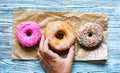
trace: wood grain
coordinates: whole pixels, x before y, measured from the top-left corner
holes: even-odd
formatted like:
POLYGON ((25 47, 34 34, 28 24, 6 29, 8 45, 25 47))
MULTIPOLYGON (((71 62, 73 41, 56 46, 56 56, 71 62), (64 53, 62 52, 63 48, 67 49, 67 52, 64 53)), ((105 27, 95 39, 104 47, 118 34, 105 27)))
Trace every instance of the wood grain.
POLYGON ((62 11, 81 12, 93 12, 108 13, 109 17, 108 22, 108 34, 107 43, 109 55, 108 55, 109 57, 107 61, 106 62, 102 61, 82 62, 74 62, 73 65, 72 69, 72 73, 120 73, 120 45, 119 47, 120 43, 120 1, 118 0, 0 0, 0 73, 44 73, 44 71, 41 66, 39 62, 40 61, 16 61, 11 60, 11 41, 12 33, 11 35, 12 29, 12 11, 15 10, 31 10, 50 11, 62 11))

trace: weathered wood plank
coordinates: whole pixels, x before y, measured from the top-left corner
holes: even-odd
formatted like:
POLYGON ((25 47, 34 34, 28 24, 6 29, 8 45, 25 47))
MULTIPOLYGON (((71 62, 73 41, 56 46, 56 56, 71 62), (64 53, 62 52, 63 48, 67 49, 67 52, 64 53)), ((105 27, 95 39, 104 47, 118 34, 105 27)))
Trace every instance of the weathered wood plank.
MULTIPOLYGON (((5 71, 14 72, 26 72, 27 69, 29 71, 27 72, 34 73, 32 72, 37 72, 38 73, 40 70, 40 73, 44 72, 43 71, 41 67, 41 66, 38 61, 33 61, 35 62, 31 61, 12 61, 9 59, 2 59, 4 60, 0 60, 0 63, 1 67, 0 68, 2 68, 1 71, 3 70, 3 73, 5 69, 5 71)), ((81 72, 87 72, 92 71, 90 72, 95 71, 105 71, 105 70, 107 67, 106 66, 102 67, 104 66, 100 66, 97 68, 98 67, 97 66, 93 64, 93 65, 89 63, 88 64, 85 62, 81 63, 83 62, 79 63, 81 62, 77 62, 73 64, 73 68, 76 67, 76 69, 72 71, 74 72, 72 73, 81 72), (94 70, 96 68, 98 69, 95 70, 94 70), (90 66, 92 67, 89 67, 90 66)))
MULTIPOLYGON (((83 7, 73 6, 72 8, 72 5, 68 6, 56 6, 58 7, 52 6, 54 7, 47 6, 33 5, 34 6, 28 5, 30 6, 25 5, 21 5, 20 7, 19 5, 17 6, 4 4, 6 5, 6 7, 2 6, 4 7, 0 7, 1 10, 5 11, 9 10, 12 11, 13 9, 16 10, 22 9, 25 10, 40 10, 44 11, 42 10, 49 11, 57 11, 55 10, 60 11, 70 11, 74 12, 78 11, 85 12, 98 12, 105 13, 113 12, 115 10, 114 7, 97 7, 97 6, 88 8, 86 7, 85 7, 81 6, 83 7)), ((112 14, 114 13, 110 13, 112 14)))
POLYGON ((34 73, 35 72, 44 73, 42 68, 39 62, 40 61, 33 61, 35 62, 31 61, 13 61, 10 59, 4 59, 2 60, 1 58, 0 63, 0 72, 6 73, 10 72, 8 73, 20 73, 20 72, 24 73, 28 72, 26 73, 34 73))
MULTIPOLYGON (((87 62, 83 61, 85 62, 74 62, 72 68, 72 73, 80 73, 78 72, 83 73, 102 73, 100 72, 105 73, 113 73, 111 72, 119 73, 120 71, 120 63, 119 59, 115 59, 113 60, 108 60, 105 64, 103 61, 99 61, 93 62, 94 61, 89 62, 85 61, 87 62)), ((40 61, 19 61, 8 59, 0 59, 0 71, 2 72, 17 73, 15 72, 19 73, 18 72, 26 73, 27 70, 27 73, 44 73, 44 72, 39 62, 40 61)))
POLYGON ((61 5, 73 5, 82 6, 86 6, 90 7, 88 6, 93 5, 102 6, 100 5, 105 6, 115 6, 119 5, 119 0, 113 0, 115 1, 111 0, 98 0, 100 1, 96 0, 68 0, 70 1, 66 0, 42 0, 38 1, 30 0, 20 1, 22 0, 17 0, 11 1, 13 0, 1 0, 1 4, 7 3, 8 4, 26 4, 39 5, 39 4, 44 5, 48 5, 53 6, 58 5, 56 6, 61 5))

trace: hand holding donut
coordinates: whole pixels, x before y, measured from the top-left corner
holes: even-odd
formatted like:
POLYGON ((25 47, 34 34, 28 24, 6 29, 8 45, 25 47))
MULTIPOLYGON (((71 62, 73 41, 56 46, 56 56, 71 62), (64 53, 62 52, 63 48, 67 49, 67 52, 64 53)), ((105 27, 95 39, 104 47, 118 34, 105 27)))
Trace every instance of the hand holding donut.
POLYGON ((75 53, 74 50, 74 46, 72 46, 69 50, 67 57, 68 58, 63 58, 61 57, 57 54, 53 52, 49 49, 48 43, 48 39, 46 37, 46 40, 44 36, 42 36, 40 43, 39 48, 37 52, 38 58, 42 59, 41 60, 41 63, 45 71, 45 73, 71 73, 71 70, 73 61, 74 53, 75 53))

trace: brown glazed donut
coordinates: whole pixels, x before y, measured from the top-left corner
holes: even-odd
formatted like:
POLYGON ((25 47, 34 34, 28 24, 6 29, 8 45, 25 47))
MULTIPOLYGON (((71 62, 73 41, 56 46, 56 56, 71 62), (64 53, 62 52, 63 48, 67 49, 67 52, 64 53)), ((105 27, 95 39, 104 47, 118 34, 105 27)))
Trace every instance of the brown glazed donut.
POLYGON ((44 34, 47 39, 48 37, 48 42, 50 46, 50 48, 51 46, 53 50, 59 51, 63 51, 67 50, 72 46, 74 42, 76 37, 75 36, 75 32, 71 25, 67 24, 66 22, 58 21, 52 21, 54 22, 49 22, 46 27, 45 32, 45 34, 44 34))

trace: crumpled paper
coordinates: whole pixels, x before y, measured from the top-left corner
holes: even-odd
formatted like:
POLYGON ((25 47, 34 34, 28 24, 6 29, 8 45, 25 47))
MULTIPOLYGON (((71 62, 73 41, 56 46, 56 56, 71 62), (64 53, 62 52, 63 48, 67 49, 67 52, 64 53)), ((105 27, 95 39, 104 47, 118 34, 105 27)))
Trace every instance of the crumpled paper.
POLYGON ((16 28, 19 23, 29 21, 33 21, 37 23, 40 27, 42 31, 42 34, 44 34, 44 31, 47 23, 53 21, 57 21, 57 20, 66 22, 72 25, 75 30, 76 34, 78 29, 81 25, 82 25, 86 23, 93 22, 98 24, 103 28, 104 32, 104 38, 102 42, 99 46, 92 48, 89 49, 84 47, 79 44, 77 40, 76 40, 74 44, 75 44, 75 54, 74 61, 92 60, 106 60, 107 58, 107 41, 106 43, 107 37, 107 23, 108 15, 103 13, 87 13, 81 12, 83 13, 79 12, 52 12, 36 11, 29 11, 19 10, 15 10, 17 11, 13 11, 13 20, 12 37, 12 59, 25 60, 36 60, 38 59, 36 54, 38 47, 39 44, 33 47, 29 48, 22 47, 17 41, 16 38, 16 28))

